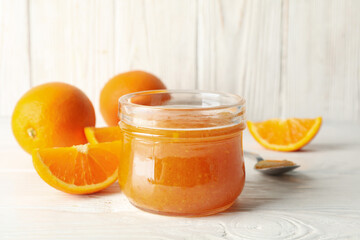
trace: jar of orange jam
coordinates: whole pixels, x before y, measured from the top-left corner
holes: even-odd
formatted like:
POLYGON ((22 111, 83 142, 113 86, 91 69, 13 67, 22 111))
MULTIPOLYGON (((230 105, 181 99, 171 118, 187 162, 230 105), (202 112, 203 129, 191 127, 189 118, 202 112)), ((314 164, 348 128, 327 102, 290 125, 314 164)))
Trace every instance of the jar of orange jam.
POLYGON ((160 214, 186 216, 198 216, 214 214, 225 210, 232 205, 243 189, 245 178, 242 143, 242 131, 245 127, 244 119, 245 107, 245 100, 237 95, 225 93, 198 91, 157 90, 141 92, 125 95, 119 99, 120 125, 123 132, 123 155, 119 169, 119 183, 122 190, 132 204, 143 210, 160 214))

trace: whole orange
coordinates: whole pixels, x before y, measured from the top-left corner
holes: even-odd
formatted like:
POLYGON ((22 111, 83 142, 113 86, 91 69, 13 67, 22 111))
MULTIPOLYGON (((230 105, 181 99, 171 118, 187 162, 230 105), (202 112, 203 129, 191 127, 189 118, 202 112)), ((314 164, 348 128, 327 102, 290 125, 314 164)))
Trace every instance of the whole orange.
POLYGON ((57 82, 53 82, 40 85, 31 89, 20 98, 15 107, 12 117, 12 128, 14 136, 22 148, 29 153, 36 148, 59 147, 63 147, 87 143, 84 131, 84 127, 95 126, 95 112, 92 104, 86 95, 79 89, 69 84, 57 82))
POLYGON ((106 123, 110 126, 116 126, 119 120, 118 115, 118 99, 122 96, 126 94, 141 91, 149 90, 166 89, 166 87, 160 79, 153 75, 149 73, 142 71, 132 71, 120 74, 114 77, 107 82, 103 88, 100 95, 100 110, 103 117, 106 123))

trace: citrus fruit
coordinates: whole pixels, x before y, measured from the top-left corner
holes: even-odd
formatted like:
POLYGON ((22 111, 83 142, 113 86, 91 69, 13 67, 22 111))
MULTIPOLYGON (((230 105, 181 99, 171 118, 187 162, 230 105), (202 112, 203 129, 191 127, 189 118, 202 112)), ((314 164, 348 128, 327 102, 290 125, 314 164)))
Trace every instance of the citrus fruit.
POLYGON ((318 132, 320 128, 323 119, 319 117, 314 119, 304 119, 292 118, 281 120, 283 119, 272 119, 262 122, 254 122, 248 121, 248 126, 249 130, 252 135, 260 144, 266 148, 273 150, 284 151, 295 151, 300 149, 309 143, 315 136, 318 132))
POLYGON ((119 126, 114 126, 116 127, 104 127, 100 128, 90 127, 86 127, 84 130, 88 142, 92 144, 104 142, 121 141, 122 139, 122 132, 119 126))
POLYGON ((30 153, 34 148, 59 147, 63 147, 87 143, 83 128, 89 126, 95 126, 95 114, 93 106, 89 99, 82 91, 75 87, 65 83, 53 82, 40 85, 31 89, 20 98, 15 107, 12 117, 12 131, 17 141, 24 150, 30 153))
POLYGON ((99 191, 107 187, 116 181, 117 177, 118 167, 121 152, 119 150, 121 146, 121 142, 112 142, 110 143, 88 144, 69 147, 37 149, 33 151, 33 164, 37 172, 46 183, 55 188, 64 192, 75 194, 87 194, 99 191))
POLYGON ((141 71, 132 71, 120 74, 114 77, 107 82, 101 91, 100 96, 100 111, 106 123, 110 126, 115 126, 119 123, 118 112, 118 99, 122 96, 126 94, 141 91, 149 90, 166 89, 166 87, 159 78, 149 73, 141 71))

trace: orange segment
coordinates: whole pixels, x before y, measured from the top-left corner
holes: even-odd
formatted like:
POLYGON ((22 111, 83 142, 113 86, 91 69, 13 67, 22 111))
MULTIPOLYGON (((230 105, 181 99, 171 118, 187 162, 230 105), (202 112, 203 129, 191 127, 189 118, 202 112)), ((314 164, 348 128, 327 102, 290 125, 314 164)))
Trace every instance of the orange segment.
POLYGON ((320 128, 323 119, 319 117, 314 119, 304 119, 292 118, 281 120, 283 119, 272 119, 262 122, 254 122, 248 121, 248 126, 249 130, 252 135, 260 144, 266 148, 273 150, 284 151, 295 151, 300 149, 309 143, 315 136, 318 132, 320 128))
POLYGON ((42 179, 51 186, 64 192, 75 194, 87 194, 96 192, 106 188, 116 181, 117 177, 118 168, 121 152, 121 142, 115 141, 116 142, 106 143, 78 145, 72 147, 54 148, 38 149, 33 152, 33 163, 36 170, 42 179))
POLYGON ((85 135, 89 143, 93 144, 98 143, 104 142, 121 141, 122 137, 122 133, 120 127, 118 126, 114 126, 116 127, 105 127, 101 128, 89 127, 84 128, 85 135))

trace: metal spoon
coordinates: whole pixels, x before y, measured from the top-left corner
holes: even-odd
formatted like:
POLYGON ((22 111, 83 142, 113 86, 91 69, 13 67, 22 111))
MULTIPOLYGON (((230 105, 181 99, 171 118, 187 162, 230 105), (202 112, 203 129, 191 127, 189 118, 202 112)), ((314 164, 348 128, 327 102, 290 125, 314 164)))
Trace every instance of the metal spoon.
MULTIPOLYGON (((271 175, 280 175, 287 172, 291 171, 301 166, 299 165, 294 165, 292 166, 288 166, 272 167, 264 168, 260 169, 254 168, 258 171, 264 174, 271 175)), ((246 151, 244 151, 244 156, 247 157, 257 160, 257 162, 264 161, 265 159, 263 158, 258 154, 246 151)))

